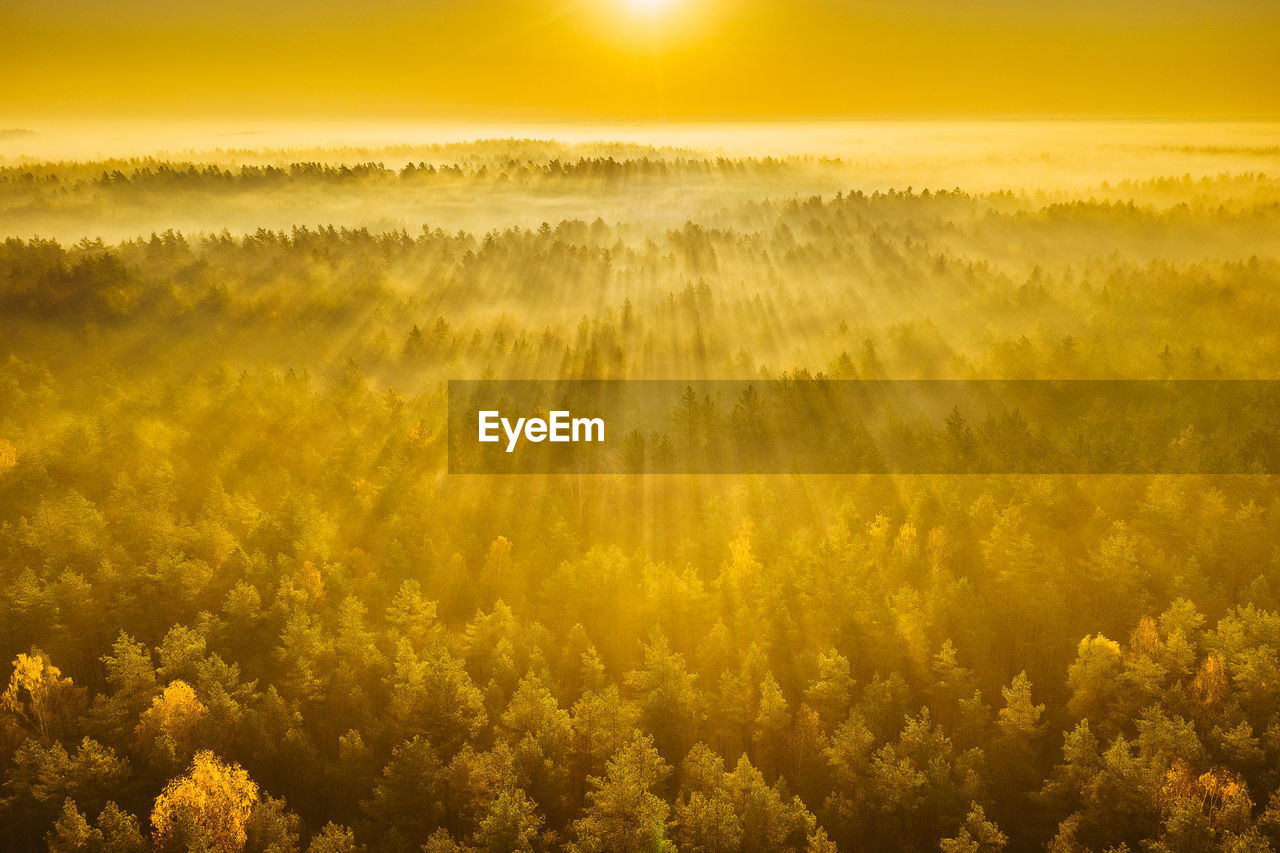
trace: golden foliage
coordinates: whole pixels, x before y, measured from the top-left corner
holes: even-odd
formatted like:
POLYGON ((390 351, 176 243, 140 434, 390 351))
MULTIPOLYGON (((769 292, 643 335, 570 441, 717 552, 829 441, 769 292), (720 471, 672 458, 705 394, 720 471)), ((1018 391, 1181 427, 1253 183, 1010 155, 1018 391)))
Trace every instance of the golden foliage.
POLYGON ((1160 793, 1161 809, 1166 818, 1178 810, 1201 811, 1212 828, 1238 833, 1248 827, 1253 807, 1246 782, 1240 775, 1222 767, 1216 767, 1196 777, 1187 762, 1178 759, 1167 772, 1160 793))
POLYGON ((83 696, 83 689, 75 687, 70 677, 64 677, 43 652, 35 649, 29 654, 18 654, 13 663, 14 670, 7 688, 0 696, 0 716, 6 727, 15 727, 26 734, 45 740, 61 733, 63 721, 75 717, 83 696))
POLYGON ((162 736, 171 738, 176 754, 186 755, 193 746, 197 728, 208 715, 208 708, 198 697, 193 688, 184 681, 175 680, 164 688, 163 692, 153 700, 151 707, 144 711, 137 727, 138 734, 145 740, 153 740, 162 736))
POLYGON ((1226 694, 1228 688, 1224 657, 1217 654, 1210 654, 1203 660, 1191 684, 1191 695, 1199 705, 1206 708, 1216 706, 1226 694))
POLYGON ((203 849, 217 853, 234 853, 243 849, 247 839, 246 824, 259 796, 258 787, 238 764, 225 764, 209 751, 202 751, 195 756, 188 774, 172 781, 156 799, 151 817, 154 844, 161 850, 203 849))

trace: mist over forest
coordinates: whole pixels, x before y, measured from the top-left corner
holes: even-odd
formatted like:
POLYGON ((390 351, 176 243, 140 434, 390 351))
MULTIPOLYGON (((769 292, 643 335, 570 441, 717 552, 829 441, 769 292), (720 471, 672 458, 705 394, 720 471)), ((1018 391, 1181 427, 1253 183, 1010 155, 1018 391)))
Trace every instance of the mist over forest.
MULTIPOLYGON (((0 645, 0 849, 71 851, 834 851, 1268 851, 1280 846, 1280 495, 1274 476, 878 475, 446 475, 447 379, 1280 379, 1280 133, 1265 125, 930 125, 895 127, 763 128, 753 134, 564 135, 326 145, 293 139, 240 148, 33 158, 42 134, 5 136, 0 178, 0 645)), ((999 447, 982 423, 936 424, 942 433, 999 447)), ((1190 429, 1178 451, 1212 454, 1190 429)))

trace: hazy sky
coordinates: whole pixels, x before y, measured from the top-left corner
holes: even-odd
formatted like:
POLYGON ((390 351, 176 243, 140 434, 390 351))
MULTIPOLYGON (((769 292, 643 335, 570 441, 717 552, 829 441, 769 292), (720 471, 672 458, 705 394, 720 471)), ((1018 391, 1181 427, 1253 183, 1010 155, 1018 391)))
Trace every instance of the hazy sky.
POLYGON ((565 120, 612 120, 975 115, 1280 116, 1280 0, 916 0, 845 2, 830 0, 584 0, 360 0, 189 2, 185 0, 2 0, 0 70, 7 84, 0 98, 0 117, 276 116, 565 120))

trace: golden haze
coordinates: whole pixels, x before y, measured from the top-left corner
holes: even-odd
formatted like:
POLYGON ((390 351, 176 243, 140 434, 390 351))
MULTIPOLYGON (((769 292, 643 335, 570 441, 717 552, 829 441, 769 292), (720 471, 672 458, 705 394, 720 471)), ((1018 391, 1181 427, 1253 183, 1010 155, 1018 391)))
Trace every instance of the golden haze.
POLYGON ((670 0, 654 5, 622 0, 478 0, 468 3, 235 2, 214 5, 146 0, 122 7, 86 2, 43 4, 21 0, 0 11, 0 28, 9 34, 0 70, 14 84, 0 101, 0 112, 15 117, 62 115, 344 115, 522 120, 657 120, 863 116, 1048 115, 1274 116, 1280 113, 1280 5, 1254 0, 1102 3, 937 2, 735 2, 731 0, 670 0))

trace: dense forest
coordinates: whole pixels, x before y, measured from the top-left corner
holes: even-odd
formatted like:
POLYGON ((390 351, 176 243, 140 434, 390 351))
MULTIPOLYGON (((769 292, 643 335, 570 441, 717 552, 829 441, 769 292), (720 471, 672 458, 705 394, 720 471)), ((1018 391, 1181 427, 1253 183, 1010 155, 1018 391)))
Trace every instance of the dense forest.
POLYGON ((683 148, 490 140, 434 147, 81 162, 8 163, 0 175, 0 377, 0 827, 0 849, 72 851, 802 851, 1266 851, 1280 848, 1280 486, 1271 475, 447 475, 446 380, 461 378, 729 378, 1280 379, 1280 176, 1280 147, 1150 148, 1150 172, 1125 170, 1088 184, 1108 163, 1093 153, 1081 178, 994 188, 873 186, 892 171, 850 158, 726 155, 683 148), (104 239, 149 217, 168 217, 175 226, 104 239), (1179 156, 1215 165, 1192 175, 1179 156))

